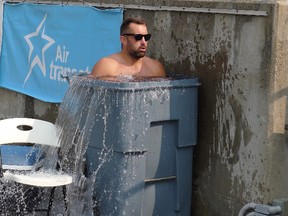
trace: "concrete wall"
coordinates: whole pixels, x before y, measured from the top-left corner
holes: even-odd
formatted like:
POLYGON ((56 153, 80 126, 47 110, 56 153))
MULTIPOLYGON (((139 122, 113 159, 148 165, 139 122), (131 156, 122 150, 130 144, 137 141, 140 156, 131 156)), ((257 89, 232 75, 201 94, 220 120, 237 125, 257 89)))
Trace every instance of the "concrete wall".
MULTIPOLYGON (((125 9, 125 17, 132 16, 144 17, 148 22, 153 37, 149 45, 149 55, 160 60, 168 73, 179 73, 199 76, 203 85, 199 89, 199 141, 195 149, 192 211, 194 216, 229 216, 238 215, 239 209, 247 202, 268 203, 275 198, 288 197, 288 152, 285 136, 287 80, 288 56, 288 1, 199 1, 161 0, 157 1, 147 0, 106 0, 104 3, 144 5, 153 6, 157 5, 219 9, 230 9, 264 11, 268 11, 268 16, 247 16, 236 14, 181 12, 177 11, 156 11, 125 9)), ((16 116, 32 116, 54 121, 57 114, 57 105, 47 104, 22 95, 4 90, 0 90, 0 118, 16 116)), ((94 0, 93 3, 101 3, 101 1, 94 0)))
POLYGON ((40 119, 49 121, 54 123, 56 119, 58 111, 59 104, 53 104, 47 103, 19 93, 11 91, 6 89, 0 88, 0 119, 18 117, 28 117, 40 119))

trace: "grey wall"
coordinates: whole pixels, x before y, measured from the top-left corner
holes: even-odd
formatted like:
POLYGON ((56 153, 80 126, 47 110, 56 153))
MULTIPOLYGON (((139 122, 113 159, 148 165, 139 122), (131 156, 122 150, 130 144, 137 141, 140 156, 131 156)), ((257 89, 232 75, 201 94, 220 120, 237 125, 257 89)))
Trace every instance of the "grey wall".
MULTIPOLYGON (((143 17, 148 21, 149 29, 153 36, 149 45, 149 55, 160 60, 169 74, 178 73, 194 75, 200 78, 202 85, 199 89, 199 140, 195 149, 192 211, 194 216, 229 216, 238 215, 239 209, 247 202, 269 203, 275 198, 288 197, 288 151, 285 139, 287 79, 288 57, 288 10, 287 1, 190 1, 170 0, 154 1, 150 0, 134 1, 128 1, 106 0, 105 3, 146 5, 153 6, 157 5, 222 9, 230 9, 264 11, 268 11, 268 16, 252 16, 186 12, 170 11, 125 10, 125 17, 132 16, 138 16, 143 17)), ((0 118, 18 116, 30 116, 55 121, 58 106, 44 103, 16 93, 0 89, 0 118)), ((93 0, 94 4, 102 1, 93 0)))
POLYGON ((47 103, 19 93, 11 91, 6 89, 0 88, 0 119, 18 117, 28 117, 40 119, 49 121, 54 123, 56 119, 58 111, 59 104, 53 104, 47 103))

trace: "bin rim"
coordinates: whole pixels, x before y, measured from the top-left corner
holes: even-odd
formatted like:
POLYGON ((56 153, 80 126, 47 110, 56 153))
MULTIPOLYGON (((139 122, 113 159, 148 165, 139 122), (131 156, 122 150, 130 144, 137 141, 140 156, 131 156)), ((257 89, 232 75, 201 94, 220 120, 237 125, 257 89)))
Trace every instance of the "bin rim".
POLYGON ((178 88, 182 88, 197 87, 201 85, 198 78, 190 76, 182 75, 175 75, 162 78, 150 78, 135 80, 126 80, 114 81, 97 79, 86 76, 73 76, 71 80, 72 83, 77 82, 77 84, 82 85, 88 87, 103 88, 107 89, 128 90, 133 90, 131 91, 149 89, 174 88, 172 89, 178 88))

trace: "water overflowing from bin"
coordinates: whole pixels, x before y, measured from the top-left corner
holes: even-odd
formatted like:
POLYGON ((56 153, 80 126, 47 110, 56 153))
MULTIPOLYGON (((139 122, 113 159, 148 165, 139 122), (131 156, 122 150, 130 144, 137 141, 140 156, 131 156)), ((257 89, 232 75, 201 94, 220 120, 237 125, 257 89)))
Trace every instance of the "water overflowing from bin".
MULTIPOLYGON (((42 195, 47 193, 46 189, 40 190, 39 188, 17 183, 14 181, 9 181, 7 177, 6 180, 2 179, 0 181, 0 215, 12 215, 19 216, 34 215, 35 211, 39 210, 40 203, 44 200, 42 195)), ((33 172, 42 165, 43 157, 43 152, 38 145, 33 145, 25 143, 18 143, 13 145, 2 146, 1 151, 2 167, 6 172, 20 172, 18 173, 33 172), (9 171, 5 170, 8 169, 9 171)), ((48 173, 43 173, 42 173, 44 177, 48 173)))
POLYGON ((190 193, 187 196, 187 190, 191 190, 192 180, 192 146, 196 144, 197 96, 198 79, 182 78, 179 84, 179 79, 164 78, 136 79, 129 77, 123 77, 118 80, 97 80, 86 77, 73 77, 69 89, 66 94, 61 105, 56 123, 58 129, 61 145, 62 167, 65 171, 74 176, 74 182, 67 188, 68 210, 68 215, 148 215, 167 214, 167 210, 179 215, 185 215, 189 210, 191 203, 190 193), (180 166, 186 166, 187 170, 180 170, 180 166), (166 208, 170 201, 173 207, 166 208), (191 163, 187 167, 186 163, 191 163), (165 201, 165 197, 169 199, 165 201))

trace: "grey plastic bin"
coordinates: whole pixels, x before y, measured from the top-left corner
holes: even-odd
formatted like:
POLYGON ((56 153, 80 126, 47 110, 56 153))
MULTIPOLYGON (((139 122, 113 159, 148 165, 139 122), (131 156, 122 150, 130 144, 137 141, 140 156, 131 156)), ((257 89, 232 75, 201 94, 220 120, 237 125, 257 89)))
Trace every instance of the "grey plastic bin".
MULTIPOLYGON (((93 104, 93 115, 87 113, 85 117, 89 119, 88 115, 93 116, 93 125, 90 130, 88 141, 87 157, 88 171, 89 175, 97 173, 94 188, 94 195, 98 205, 100 215, 129 215, 141 215, 145 216, 158 215, 190 215, 191 210, 193 147, 197 140, 197 99, 199 82, 198 78, 186 78, 182 77, 175 79, 159 79, 136 82, 115 82, 78 78, 86 81, 76 83, 89 95, 89 100, 97 101, 93 104)), ((81 98, 79 102, 83 107, 88 106, 91 111, 91 103, 86 99, 81 98)))

